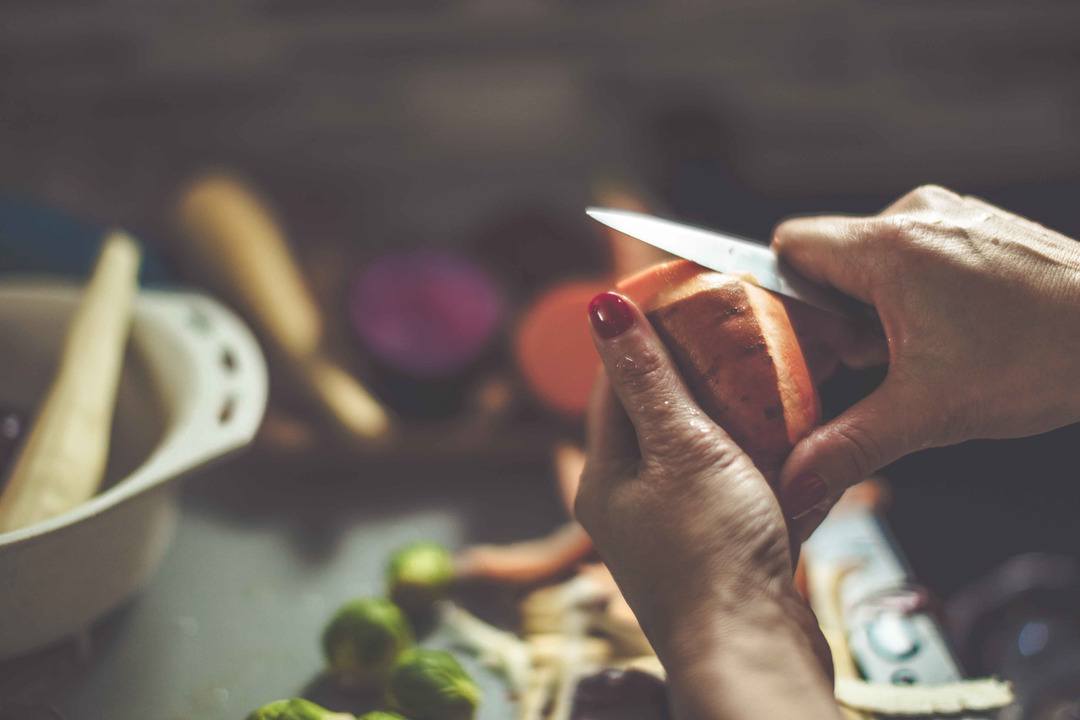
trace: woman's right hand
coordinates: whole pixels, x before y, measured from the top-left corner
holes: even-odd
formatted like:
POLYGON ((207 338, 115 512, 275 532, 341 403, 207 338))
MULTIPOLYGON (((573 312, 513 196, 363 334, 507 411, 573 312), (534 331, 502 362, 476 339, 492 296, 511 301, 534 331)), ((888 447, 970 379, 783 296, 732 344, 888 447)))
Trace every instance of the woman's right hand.
POLYGON ((874 306, 879 316, 885 341, 864 343, 859 352, 847 352, 847 364, 866 365, 889 361, 886 379, 872 394, 807 436, 795 447, 780 476, 781 500, 797 536, 807 536, 845 489, 887 464, 913 451, 980 438, 1009 438, 1037 434, 1080 420, 1080 243, 972 197, 963 197, 930 185, 911 192, 879 215, 870 217, 815 217, 790 220, 776 228, 773 243, 780 256, 803 274, 874 306))

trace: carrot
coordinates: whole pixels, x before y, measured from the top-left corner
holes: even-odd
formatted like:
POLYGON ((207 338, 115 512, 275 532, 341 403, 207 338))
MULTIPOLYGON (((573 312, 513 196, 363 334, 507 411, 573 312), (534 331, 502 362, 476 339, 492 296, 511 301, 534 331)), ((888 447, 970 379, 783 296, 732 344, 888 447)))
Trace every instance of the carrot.
POLYGON ((592 542, 582 527, 575 522, 568 522, 545 537, 506 545, 481 545, 466 549, 455 560, 455 576, 462 579, 482 579, 510 583, 531 584, 557 575, 584 559, 592 550, 592 542))

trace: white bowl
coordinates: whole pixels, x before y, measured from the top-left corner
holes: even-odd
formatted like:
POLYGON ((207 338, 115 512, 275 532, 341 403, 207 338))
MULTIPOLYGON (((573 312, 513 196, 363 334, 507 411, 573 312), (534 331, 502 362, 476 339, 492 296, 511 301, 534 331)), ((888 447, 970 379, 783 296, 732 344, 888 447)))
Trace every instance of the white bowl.
MULTIPOLYGON (((0 535, 0 659, 16 656, 74 634, 133 594, 150 578, 169 546, 176 523, 175 478, 249 444, 259 425, 266 405, 267 377, 264 359, 251 333, 235 315, 213 300, 194 293, 142 291, 135 301, 132 331, 119 391, 105 489, 86 503, 47 521, 0 535)), ((68 284, 19 280, 0 282, 0 404, 31 411, 49 383, 69 318, 79 299, 78 289, 68 284)))

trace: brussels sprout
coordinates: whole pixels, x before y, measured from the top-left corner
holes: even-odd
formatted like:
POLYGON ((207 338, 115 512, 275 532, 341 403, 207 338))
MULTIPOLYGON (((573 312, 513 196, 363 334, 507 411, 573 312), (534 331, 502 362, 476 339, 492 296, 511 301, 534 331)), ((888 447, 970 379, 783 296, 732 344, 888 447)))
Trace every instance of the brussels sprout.
POLYGON ((410 624, 402 611, 391 601, 381 598, 364 598, 349 602, 340 608, 324 631, 322 638, 323 649, 331 673, 342 687, 354 689, 378 689, 384 686, 399 656, 413 645, 414 637, 410 624))
POLYGON ((401 548, 390 557, 387 569, 388 592, 391 598, 408 613, 416 615, 428 614, 436 602, 445 598, 454 579, 454 564, 450 552, 439 544, 431 542, 417 542, 401 548))
POLYGON ((275 701, 261 707, 248 715, 246 720, 355 720, 353 715, 346 713, 335 713, 307 700, 299 698, 294 698, 275 701))
POLYGON ((402 655, 391 675, 389 689, 390 698, 399 709, 415 720, 473 720, 480 698, 480 689, 453 656, 446 652, 420 649, 413 649, 402 655))
POLYGON ((405 720, 407 719, 397 713, 382 711, 372 711, 358 717, 357 720, 405 720))

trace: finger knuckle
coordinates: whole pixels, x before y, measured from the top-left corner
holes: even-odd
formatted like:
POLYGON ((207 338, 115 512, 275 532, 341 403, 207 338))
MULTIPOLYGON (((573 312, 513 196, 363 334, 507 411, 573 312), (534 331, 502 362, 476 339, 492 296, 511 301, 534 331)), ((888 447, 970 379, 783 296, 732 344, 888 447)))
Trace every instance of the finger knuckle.
POLYGON ((886 219, 880 218, 869 218, 864 222, 854 224, 849 230, 845 245, 857 252, 871 250, 875 252, 889 245, 894 228, 893 224, 886 219))
POLYGON ((650 438, 647 444, 648 452, 644 460, 643 472, 655 476, 692 473, 709 464, 707 459, 712 452, 708 442, 687 437, 674 433, 669 433, 662 437, 650 438))
POLYGON ((651 455, 657 455, 669 461, 674 460, 680 461, 709 455, 713 452, 715 426, 698 412, 684 406, 672 405, 670 402, 657 408, 657 412, 665 412, 666 416, 659 422, 655 423, 656 430, 653 436, 646 439, 646 444, 651 455))
POLYGON ((899 214, 879 218, 880 230, 879 236, 882 240, 884 246, 894 249, 900 249, 915 241, 918 236, 923 225, 915 216, 904 214, 899 214))
POLYGON ((933 207, 941 205, 951 205, 960 199, 957 194, 938 184, 925 184, 918 187, 909 194, 913 199, 918 201, 923 207, 933 207))
POLYGON ((937 238, 948 229, 950 222, 947 217, 936 212, 914 215, 903 214, 882 218, 884 240, 882 249, 888 261, 905 267, 922 262, 935 256, 938 252, 937 238))
POLYGON ((709 464, 710 470, 719 475, 730 475, 746 471, 751 464, 749 459, 741 449, 729 443, 725 443, 721 446, 714 448, 709 464))
POLYGON ((645 347, 634 355, 625 355, 615 362, 615 371, 616 381, 626 390, 635 395, 646 394, 660 386, 668 379, 668 370, 666 360, 655 348, 645 347))
POLYGON ((707 432, 691 432, 673 435, 668 442, 657 446, 647 457, 643 473, 655 478, 682 478, 690 476, 710 476, 725 477, 746 471, 750 462, 740 448, 707 432))
POLYGON ((893 258, 908 272, 920 271, 939 264, 950 255, 950 248, 967 247, 971 244, 970 234, 954 214, 943 210, 931 210, 916 216, 901 216, 892 221, 897 228, 897 239, 894 245, 893 258))

